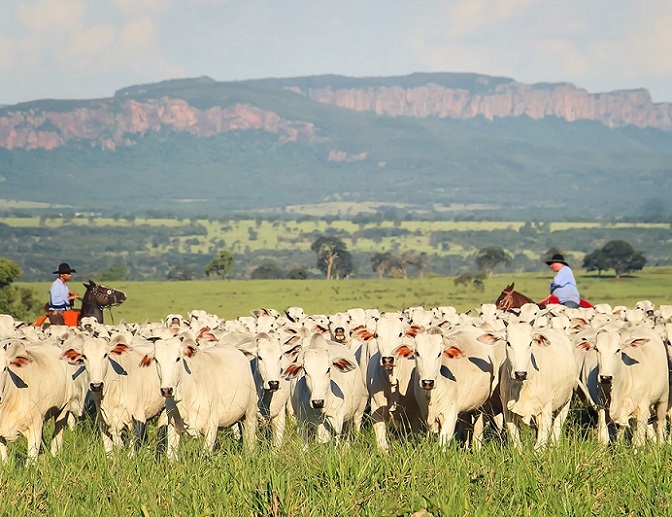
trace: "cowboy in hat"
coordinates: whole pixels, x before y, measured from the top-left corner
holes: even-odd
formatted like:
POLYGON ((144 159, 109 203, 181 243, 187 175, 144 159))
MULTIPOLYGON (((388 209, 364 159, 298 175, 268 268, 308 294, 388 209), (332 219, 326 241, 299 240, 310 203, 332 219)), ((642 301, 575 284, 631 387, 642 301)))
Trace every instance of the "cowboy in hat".
POLYGON ((71 309, 75 299, 80 298, 79 294, 69 290, 66 284, 72 277, 72 273, 76 273, 76 270, 70 267, 69 264, 64 262, 59 265, 57 270, 52 272, 58 276, 51 286, 50 291, 50 297, 48 311, 47 311, 50 323, 57 325, 63 325, 65 324, 63 315, 64 311, 71 309))
POLYGON ((550 295, 558 298, 561 304, 571 308, 579 308, 580 297, 577 285, 572 271, 562 254, 556 253, 550 259, 545 261, 556 274, 550 285, 550 295))

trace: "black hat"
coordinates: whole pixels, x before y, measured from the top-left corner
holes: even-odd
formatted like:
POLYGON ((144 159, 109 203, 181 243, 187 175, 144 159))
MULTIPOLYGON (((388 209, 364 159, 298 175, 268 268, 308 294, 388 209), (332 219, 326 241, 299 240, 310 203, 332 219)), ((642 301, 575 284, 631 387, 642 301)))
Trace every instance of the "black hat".
POLYGON ((550 259, 545 261, 547 265, 550 265, 554 263, 560 263, 565 265, 569 265, 568 264, 565 260, 562 254, 554 254, 550 259))
POLYGON ((76 273, 76 270, 71 268, 68 263, 62 263, 58 266, 58 270, 53 272, 53 274, 57 274, 59 275, 61 274, 76 273))

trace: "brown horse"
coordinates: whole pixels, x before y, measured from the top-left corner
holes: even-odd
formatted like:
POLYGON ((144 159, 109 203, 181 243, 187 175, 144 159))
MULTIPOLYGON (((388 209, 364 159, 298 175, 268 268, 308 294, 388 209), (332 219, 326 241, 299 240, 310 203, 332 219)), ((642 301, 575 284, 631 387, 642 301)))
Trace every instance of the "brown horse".
POLYGON ((505 311, 514 308, 520 308, 523 304, 532 303, 536 304, 536 302, 527 296, 514 290, 515 283, 510 283, 501 293, 495 302, 496 308, 505 311))

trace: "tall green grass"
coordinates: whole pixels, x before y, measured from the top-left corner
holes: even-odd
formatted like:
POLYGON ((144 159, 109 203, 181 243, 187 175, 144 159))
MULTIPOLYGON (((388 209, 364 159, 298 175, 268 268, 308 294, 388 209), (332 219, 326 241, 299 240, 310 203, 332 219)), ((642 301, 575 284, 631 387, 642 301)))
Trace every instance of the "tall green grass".
POLYGON ((133 459, 123 451, 108 459, 90 421, 84 421, 74 432, 67 433, 62 453, 55 458, 43 454, 32 468, 21 465, 26 451, 23 441, 11 445, 11 462, 2 468, 3 481, 0 490, 0 512, 4 515, 221 515, 264 516, 268 515, 361 516, 408 515, 423 508, 436 515, 663 515, 672 505, 672 480, 669 467, 672 456, 672 447, 650 445, 635 452, 625 441, 603 449, 575 423, 567 427, 560 445, 535 454, 532 433, 524 432, 525 448, 521 453, 494 439, 476 453, 455 442, 443 450, 433 437, 392 438, 390 453, 382 455, 376 451, 374 434, 368 425, 349 444, 310 445, 305 451, 290 424, 285 444, 277 451, 261 440, 254 452, 245 452, 227 431, 220 432, 218 449, 210 455, 201 451, 201 439, 184 438, 180 446, 180 460, 172 465, 155 455, 156 439, 153 432, 147 445, 133 459))
MULTIPOLYGON (((378 454, 371 426, 366 421, 360 436, 338 445, 310 445, 305 451, 290 421, 284 446, 273 451, 261 430, 257 450, 246 453, 228 431, 220 432, 218 449, 210 455, 201 451, 202 439, 182 438, 178 463, 170 464, 157 455, 156 427, 150 424, 149 443, 133 458, 124 451, 108 459, 92 421, 86 417, 73 432, 66 432, 63 450, 56 459, 44 453, 33 467, 25 467, 26 443, 23 438, 10 444, 10 463, 0 468, 0 515, 107 516, 111 515, 374 516, 408 515, 423 508, 437 515, 663 515, 672 507, 671 445, 648 445, 636 451, 625 440, 605 449, 597 445, 583 407, 574 405, 559 445, 537 454, 532 450, 533 432, 527 428, 523 433, 525 448, 519 453, 493 436, 480 451, 466 450, 456 442, 442 450, 433 436, 392 437, 389 455, 378 454)), ((395 311, 414 305, 453 305, 461 311, 492 301, 504 286, 513 280, 520 290, 539 300, 545 296, 550 275, 498 275, 487 280, 484 293, 455 286, 452 278, 315 281, 237 281, 117 283, 130 297, 114 311, 115 319, 130 322, 157 321, 174 311, 185 315, 191 309, 201 308, 227 318, 248 314, 251 309, 262 307, 281 309, 298 304, 309 313, 331 313, 357 306, 395 311)), ((617 281, 612 278, 577 277, 584 296, 592 301, 628 305, 645 298, 657 304, 670 303, 671 268, 647 268, 636 276, 617 281)), ((46 293, 49 284, 40 284, 39 289, 46 293)))

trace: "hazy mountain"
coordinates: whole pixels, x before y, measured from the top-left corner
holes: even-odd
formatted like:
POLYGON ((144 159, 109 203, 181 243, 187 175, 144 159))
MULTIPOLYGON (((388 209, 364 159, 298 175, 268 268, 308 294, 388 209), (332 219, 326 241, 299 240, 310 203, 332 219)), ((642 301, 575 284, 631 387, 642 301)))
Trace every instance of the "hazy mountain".
POLYGON ((188 214, 220 214, 240 210, 284 209, 289 205, 335 202, 374 202, 416 211, 456 208, 455 216, 476 215, 523 218, 669 217, 672 180, 672 104, 654 104, 646 90, 591 94, 568 83, 525 85, 503 77, 443 73, 384 78, 354 78, 326 76, 221 83, 205 77, 134 86, 116 92, 112 98, 89 100, 42 100, 0 108, 0 198, 68 204, 79 210, 144 213, 150 210, 188 214))

